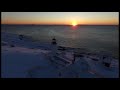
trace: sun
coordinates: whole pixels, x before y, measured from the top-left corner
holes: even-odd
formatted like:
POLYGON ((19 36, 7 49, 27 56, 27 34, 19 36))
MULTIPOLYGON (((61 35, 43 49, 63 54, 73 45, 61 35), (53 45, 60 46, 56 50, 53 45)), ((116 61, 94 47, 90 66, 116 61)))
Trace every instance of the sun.
POLYGON ((72 21, 72 26, 77 26, 77 22, 76 21, 72 21))

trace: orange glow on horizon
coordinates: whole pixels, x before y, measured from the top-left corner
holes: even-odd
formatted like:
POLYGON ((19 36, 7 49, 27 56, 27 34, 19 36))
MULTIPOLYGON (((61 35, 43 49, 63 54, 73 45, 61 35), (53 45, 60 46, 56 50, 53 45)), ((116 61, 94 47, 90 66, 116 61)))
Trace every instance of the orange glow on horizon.
POLYGON ((1 24, 27 24, 44 25, 68 25, 72 26, 85 25, 119 25, 119 12, 2 12, 1 15, 1 24))
POLYGON ((65 22, 61 21, 62 22, 58 21, 38 21, 26 20, 28 21, 22 20, 21 21, 17 20, 7 19, 8 20, 3 20, 2 19, 1 24, 38 24, 36 25, 42 24, 40 25, 44 24, 43 25, 45 24, 50 25, 68 25, 77 26, 78 24, 81 25, 119 25, 119 23, 111 20, 112 21, 106 21, 102 22, 94 21, 95 22, 91 21, 86 21, 82 20, 78 21, 72 20, 74 21, 63 21, 65 22), (68 23, 71 22, 71 24, 68 23))

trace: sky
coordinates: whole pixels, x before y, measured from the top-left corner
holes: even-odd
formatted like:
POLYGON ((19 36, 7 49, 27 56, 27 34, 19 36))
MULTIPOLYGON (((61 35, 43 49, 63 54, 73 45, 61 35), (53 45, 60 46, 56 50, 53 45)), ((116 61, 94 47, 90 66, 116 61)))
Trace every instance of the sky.
POLYGON ((4 24, 57 24, 68 25, 79 24, 96 25, 119 25, 119 12, 2 12, 1 15, 1 23, 4 24))

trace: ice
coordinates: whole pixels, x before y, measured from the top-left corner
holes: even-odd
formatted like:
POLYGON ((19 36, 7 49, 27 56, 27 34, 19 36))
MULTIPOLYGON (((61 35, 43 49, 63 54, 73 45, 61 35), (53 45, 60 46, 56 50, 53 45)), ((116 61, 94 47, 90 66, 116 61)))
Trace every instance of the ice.
POLYGON ((119 60, 108 56, 109 57, 105 59, 105 63, 106 62, 111 62, 111 63, 110 67, 107 67, 102 63, 104 60, 103 60, 101 55, 94 54, 87 54, 87 50, 84 54, 78 53, 79 54, 76 58, 74 63, 72 63, 73 57, 73 51, 77 50, 78 49, 70 48, 65 48, 68 50, 60 51, 62 50, 57 50, 57 46, 54 47, 54 46, 48 43, 44 43, 34 42, 25 36, 24 36, 21 41, 19 38, 19 36, 20 35, 3 32, 2 33, 2 45, 1 43, 2 48, 1 57, 2 55, 1 62, 1 77, 4 78, 118 78, 119 76, 119 60), (93 60, 96 59, 98 60, 93 60))

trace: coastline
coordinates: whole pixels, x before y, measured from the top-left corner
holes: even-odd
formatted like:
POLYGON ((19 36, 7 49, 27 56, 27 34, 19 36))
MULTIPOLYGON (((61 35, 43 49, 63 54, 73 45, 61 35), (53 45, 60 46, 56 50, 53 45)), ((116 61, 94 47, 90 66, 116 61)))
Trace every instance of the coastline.
MULTIPOLYGON (((116 54, 111 53, 107 51, 101 51, 94 49, 85 48, 73 47, 66 46, 60 45, 58 45, 58 49, 60 47, 62 47, 69 50, 75 50, 79 52, 82 51, 82 52, 87 53, 85 52, 92 53, 98 53, 98 54, 102 52, 108 53, 109 54, 113 56, 111 57, 115 57, 114 58, 119 60, 119 54, 118 53, 116 54), (81 51, 79 51, 79 50, 80 50, 81 51)), ((42 45, 42 46, 46 45, 50 45, 51 47, 51 42, 50 41, 48 42, 46 41, 45 43, 42 39, 42 41, 38 39, 36 39, 30 36, 26 35, 24 35, 25 37, 26 38, 31 41, 35 43, 38 43, 42 45)), ((6 33, 5 31, 0 32, 3 33, 1 32, 6 33)), ((14 35, 18 35, 20 34, 16 34, 14 35)), ((8 33, 8 32, 7 31, 7 33, 8 33)))
POLYGON ((112 78, 117 78, 118 76, 118 61, 115 60, 117 59, 113 59, 113 65, 111 68, 111 70, 108 70, 107 67, 104 66, 100 64, 102 60, 98 61, 101 56, 96 53, 92 53, 85 50, 87 49, 80 48, 78 49, 68 47, 64 47, 58 46, 61 50, 57 50, 57 53, 53 52, 54 46, 50 44, 46 44, 37 42, 33 42, 28 38, 19 39, 18 35, 4 32, 3 34, 2 32, 2 77, 5 78, 14 78, 19 77, 30 78, 34 77, 35 78, 57 78, 55 77, 60 78, 84 78, 96 78, 94 77, 100 78, 102 77, 107 78, 111 77, 112 78), (76 60, 73 64, 73 61, 71 61, 73 56, 72 52, 76 52, 74 53, 76 56, 76 60), (61 72, 62 76, 58 76, 60 75, 61 72), (90 72, 95 71, 92 73, 90 72), (85 71, 85 72, 82 71, 86 70, 85 71), (71 74, 68 73, 73 73, 71 74), (55 53, 55 57, 54 55, 55 53), (115 68, 114 66, 115 64, 115 68), (76 74, 77 72, 77 76, 76 74))

